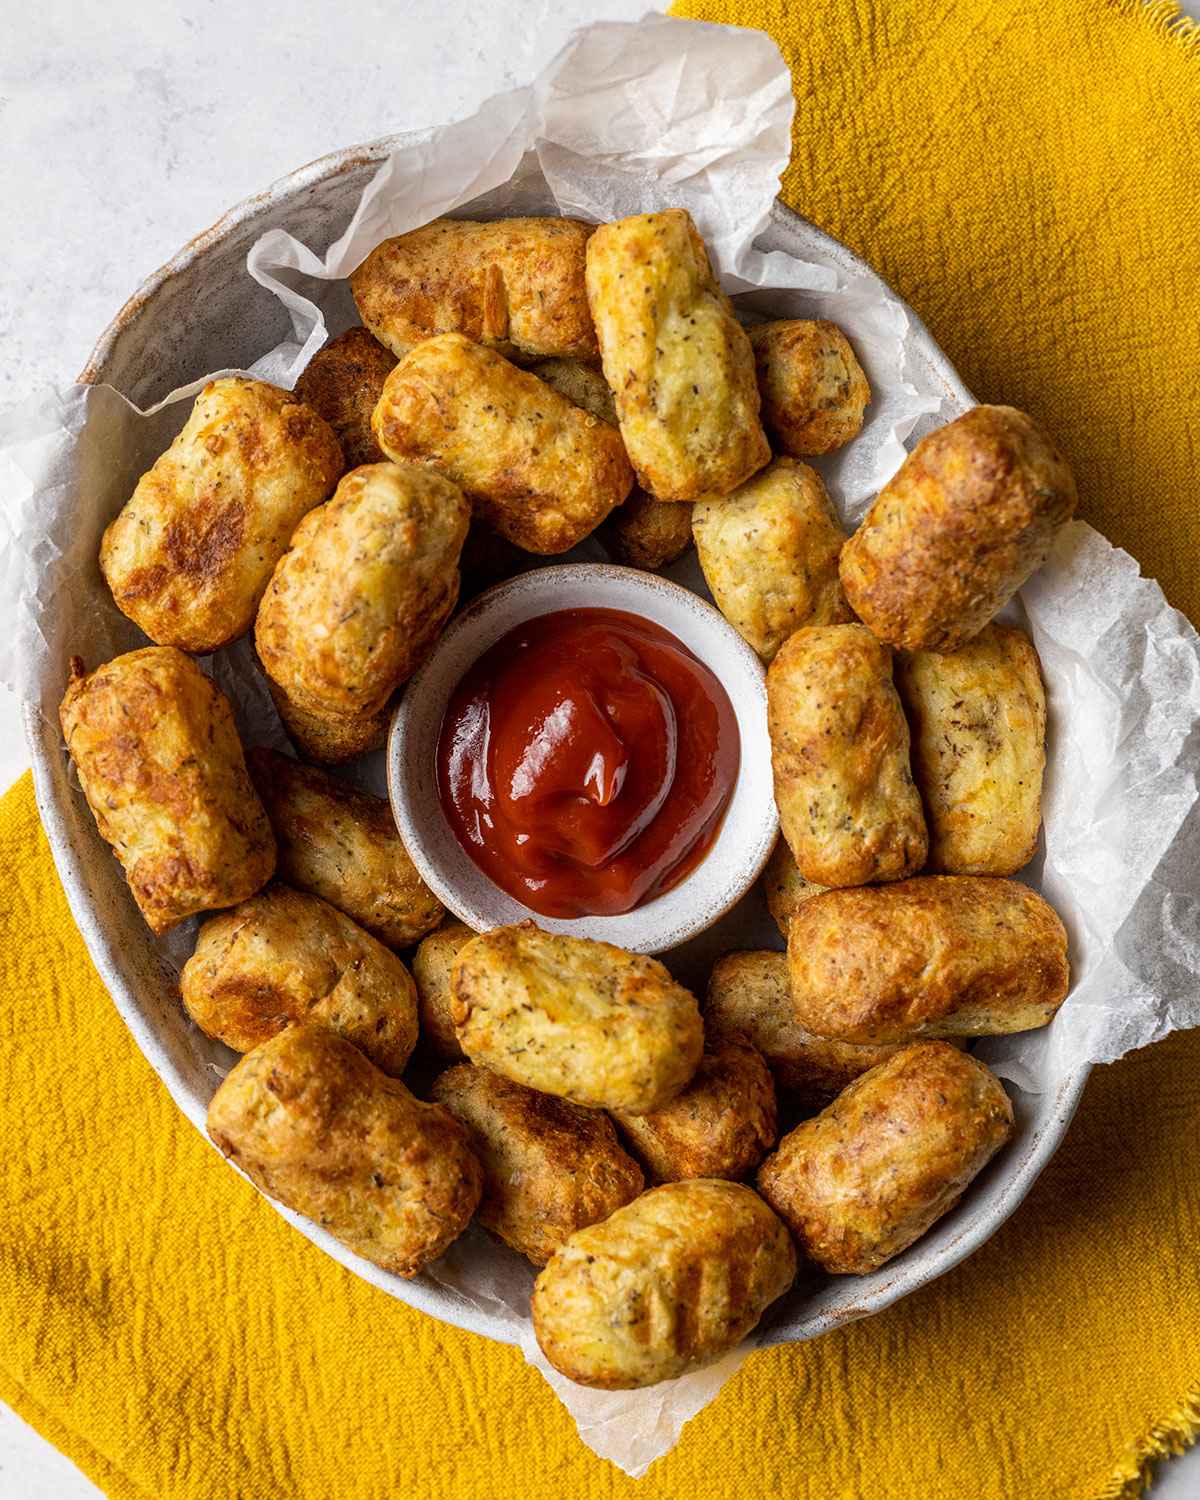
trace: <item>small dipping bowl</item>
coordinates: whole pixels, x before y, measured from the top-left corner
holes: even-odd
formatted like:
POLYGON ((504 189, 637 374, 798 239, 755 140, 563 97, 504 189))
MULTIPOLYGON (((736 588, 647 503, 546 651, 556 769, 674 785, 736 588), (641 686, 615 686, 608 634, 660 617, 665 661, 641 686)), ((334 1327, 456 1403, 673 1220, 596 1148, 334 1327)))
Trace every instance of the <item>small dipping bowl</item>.
POLYGON ((387 782, 396 824, 422 878, 452 914, 479 932, 529 919, 551 932, 607 941, 644 955, 669 950, 706 929, 738 902, 761 873, 778 835, 767 727, 765 673, 759 658, 712 605, 687 589, 658 576, 619 566, 583 563, 539 568, 484 591, 454 620, 405 690, 391 726, 387 749, 387 782), (556 611, 594 608, 619 610, 648 619, 672 634, 718 677, 734 709, 740 737, 740 767, 721 827, 707 855, 678 884, 628 913, 556 919, 535 912, 492 883, 459 842, 443 810, 437 781, 436 754, 443 718, 451 696, 466 672, 497 640, 526 621, 556 611))

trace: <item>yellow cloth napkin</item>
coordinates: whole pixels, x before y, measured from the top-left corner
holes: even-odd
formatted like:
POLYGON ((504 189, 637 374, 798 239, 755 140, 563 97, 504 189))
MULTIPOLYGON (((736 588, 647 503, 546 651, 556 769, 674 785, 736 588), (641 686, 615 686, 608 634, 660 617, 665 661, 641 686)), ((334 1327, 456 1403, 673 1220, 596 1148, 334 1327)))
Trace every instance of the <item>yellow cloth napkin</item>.
MULTIPOLYGON (((1082 1500, 1138 1493, 1143 1461, 1186 1440, 1200 1419, 1200 1175, 1194 1158, 1200 1103, 1200 1034, 1178 1037, 1094 1075, 1069 1138, 1017 1215, 967 1264, 883 1315, 808 1344, 757 1353, 642 1482, 631 1481, 583 1449, 565 1412, 518 1353, 430 1321, 359 1282, 291 1230, 185 1123, 132 1042, 89 964, 54 875, 26 778, 0 805, 0 1394, 114 1496, 142 1500, 540 1500, 777 1495, 815 1500, 1082 1500)), ((1197 178, 1200 46, 1169 26, 1172 10, 1093 0, 786 4, 705 0, 685 13, 770 28, 793 63, 799 106, 788 201, 869 258, 917 308, 980 398, 1011 400, 1042 416, 1067 449, 1081 479, 1085 515, 1162 579, 1173 602, 1200 615, 1194 490, 1200 413, 1200 280, 1197 178)))

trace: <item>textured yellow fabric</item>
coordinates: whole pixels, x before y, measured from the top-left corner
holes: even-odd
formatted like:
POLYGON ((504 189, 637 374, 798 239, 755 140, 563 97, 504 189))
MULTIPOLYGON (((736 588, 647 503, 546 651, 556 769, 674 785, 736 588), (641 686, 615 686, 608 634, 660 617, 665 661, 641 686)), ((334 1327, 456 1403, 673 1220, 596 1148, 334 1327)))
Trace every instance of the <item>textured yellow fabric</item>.
MULTIPOLYGON (((1095 1075, 1068 1141, 1013 1219, 967 1264, 885 1314, 812 1343, 757 1354, 642 1482, 631 1482, 582 1448, 564 1411, 517 1353, 424 1319, 353 1278, 287 1227, 181 1118, 127 1034, 86 959, 49 861, 26 779, 0 806, 0 1394, 121 1500, 610 1500, 628 1496, 832 1500, 1087 1500, 1137 1487, 1144 1457, 1180 1441, 1200 1401, 1200 1184, 1194 1133, 1200 1105, 1200 1033, 1176 1038, 1095 1075)), ((794 65, 799 107, 788 201, 863 253, 913 302, 980 398, 1012 400, 1041 416, 1066 446, 1081 478, 1085 514, 1163 579, 1174 602, 1200 615, 1194 490, 1200 413, 1200 234, 1196 231, 1200 54, 1164 27, 1169 14, 1094 0, 765 4, 705 0, 687 13, 770 28, 794 65)))

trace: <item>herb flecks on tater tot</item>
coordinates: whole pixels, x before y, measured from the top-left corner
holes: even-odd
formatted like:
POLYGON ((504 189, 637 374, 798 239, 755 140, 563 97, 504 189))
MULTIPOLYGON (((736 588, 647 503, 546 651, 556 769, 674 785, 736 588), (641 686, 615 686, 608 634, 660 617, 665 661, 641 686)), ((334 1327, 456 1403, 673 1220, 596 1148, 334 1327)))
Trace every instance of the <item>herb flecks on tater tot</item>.
POLYGON ((204 1032, 240 1052, 248 1052, 291 1023, 324 1024, 350 1040, 384 1072, 399 1076, 409 1059, 417 1038, 416 986, 400 959, 345 915, 317 897, 275 884, 232 910, 211 918, 201 926, 194 952, 180 975, 181 996, 188 1014, 204 1032))
POLYGON ((685 210, 673 209, 601 225, 587 245, 587 288, 606 379, 612 392, 625 445, 643 488, 660 501, 689 501, 730 492, 770 460, 770 450, 759 419, 760 401, 750 344, 714 274, 703 241, 685 210))
POLYGON ((584 286, 584 249, 594 227, 570 218, 527 217, 486 222, 440 219, 379 244, 349 279, 364 324, 398 359, 427 338, 454 331, 518 360, 560 356, 595 362, 597 349, 584 286))
POLYGON ((791 918, 803 903, 829 888, 809 881, 801 874, 786 840, 780 836, 764 871, 761 882, 768 909, 785 942, 789 934, 791 918))
POLYGON ((312 359, 296 383, 294 395, 318 413, 331 426, 341 445, 347 470, 385 460, 375 439, 369 422, 387 376, 396 363, 396 358, 362 327, 350 329, 326 344, 312 359))
POLYGON ((804 627, 794 633, 775 656, 767 676, 768 710, 775 792, 782 833, 805 880, 831 887, 905 878, 923 867, 927 853, 927 832, 921 802, 911 774, 909 730, 892 678, 891 651, 859 624, 804 627))
POLYGON ((982 1063, 942 1042, 910 1045, 856 1080, 822 1113, 794 1128, 758 1172, 758 1189, 789 1226, 803 1255, 833 1274, 868 1274, 908 1248, 956 1203, 967 1186, 1012 1135, 1013 1109, 1000 1082, 982 1063))
POLYGON ((439 1075, 431 1096, 460 1120, 483 1167, 484 1190, 477 1216, 483 1226, 537 1266, 543 1266, 573 1232, 603 1219, 638 1196, 645 1182, 640 1167, 620 1146, 614 1126, 604 1114, 528 1088, 485 1068, 462 1064, 439 1075))
POLYGON ((223 378, 211 382, 201 391, 181 432, 138 483, 131 498, 103 535, 99 563, 117 606, 155 642, 197 653, 209 653, 247 633, 274 567, 304 515, 327 498, 345 465, 334 431, 315 412, 287 392, 253 379, 223 378))
POLYGON ((922 439, 882 491, 841 554, 840 574, 849 605, 878 638, 904 650, 954 651, 978 633, 1048 556, 1059 529, 1075 512, 1076 490, 1073 476, 1054 444, 1028 415, 1008 406, 979 406, 922 439))
POLYGON ((316 895, 353 919, 385 945, 398 950, 414 945, 441 922, 445 909, 422 880, 398 832, 388 803, 323 771, 261 746, 248 751, 248 766, 275 833, 279 853, 276 873, 290 887, 316 895))
MULTIPOLYGON (((678 558, 692 543, 690 504, 658 501, 636 483, 625 501, 610 514, 603 531, 605 541, 624 563, 652 571, 658 570, 678 558)), ((611 392, 601 372, 572 359, 548 359, 532 365, 531 371, 569 400, 611 426, 617 426, 616 411, 611 392)))
POLYGON ((89 673, 76 657, 60 711, 63 734, 100 833, 118 857, 135 900, 152 931, 160 935, 193 913, 234 905, 252 895, 272 876, 277 850, 265 812, 251 784, 229 701, 189 657, 173 647, 148 647, 117 657, 89 673))
POLYGON ((925 1038, 1005 1034, 1037 1028, 1050 1022, 1068 992, 1067 934, 1059 917, 1040 895, 1017 881, 975 876, 925 876, 881 886, 828 891, 805 903, 792 919, 788 953, 796 1019, 817 1034, 861 1044, 925 1038))
POLYGON ((1046 703, 1037 654, 1028 636, 1018 629, 992 624, 954 653, 898 653, 895 663, 896 682, 912 729, 912 768, 924 803, 930 836, 929 870, 946 873, 1009 876, 1024 867, 1035 854, 1041 821, 1041 794, 1045 757, 1046 703))
POLYGON ((729 495, 699 502, 693 508, 692 528, 704 577, 722 614, 764 661, 770 662, 790 635, 803 626, 846 623, 852 619, 838 577, 838 558, 846 537, 836 519, 820 476, 808 465, 787 457, 777 459, 729 495))
POLYGON ((870 395, 868 382, 848 340, 836 324, 823 320, 783 320, 754 325, 747 330, 754 352, 759 387, 763 400, 763 421, 768 431, 784 453, 799 457, 822 455, 842 447, 859 434, 870 395))
POLYGON ((756 1326, 767 1307, 790 1287, 796 1271, 796 1254, 784 1224, 752 1189, 733 1182, 693 1179, 655 1187, 601 1223, 575 1233, 552 1258, 535 1283, 532 1304, 534 1330, 543 1354, 558 1371, 580 1384, 601 1389, 638 1389, 708 1365, 735 1347, 756 1326))
POLYGON ((819 1109, 831 1101, 850 1082, 897 1051, 900 1044, 856 1045, 819 1036, 803 1027, 796 1019, 786 954, 772 949, 732 952, 719 959, 711 971, 704 1013, 705 1034, 711 1039, 732 1036, 746 1037, 763 1057, 779 1089, 804 1109, 819 1109))
POLYGON ((453 1016, 460 1045, 469 1058, 523 1084, 588 1106, 643 1113, 669 1102, 693 1076, 702 1054, 703 1034, 697 1002, 656 960, 602 942, 553 934, 527 922, 484 933, 461 948, 452 968, 453 1016))
POLYGON ((331 500, 305 517, 276 568, 257 615, 255 639, 262 666, 285 702, 280 709, 291 734, 318 759, 333 759, 318 736, 306 733, 307 718, 333 726, 346 725, 353 743, 358 725, 368 742, 395 691, 421 663, 458 600, 458 562, 469 524, 469 507, 459 488, 443 477, 414 466, 384 463, 360 467, 343 478, 331 500))
POLYGON ((316 1223, 357 1254, 388 1271, 410 1278, 442 1254, 466 1227, 479 1200, 483 1175, 462 1126, 443 1106, 420 1102, 400 1081, 377 1070, 348 1040, 321 1026, 292 1025, 242 1058, 217 1090, 208 1108, 207 1130, 215 1145, 269 1196, 316 1223))
POLYGON ((546 556, 566 551, 584 539, 628 495, 634 478, 620 436, 609 424, 578 407, 538 377, 459 334, 451 333, 424 341, 403 358, 389 376, 373 417, 373 429, 381 447, 394 461, 423 464, 448 476, 468 494, 477 516, 518 547, 546 556))
POLYGON ((775 1142, 777 1131, 775 1094, 771 1074, 757 1049, 740 1036, 710 1038, 695 1075, 678 1096, 660 1109, 640 1116, 613 1112, 619 1128, 654 1180, 661 1182, 703 1177, 737 1180, 749 1174, 775 1142))

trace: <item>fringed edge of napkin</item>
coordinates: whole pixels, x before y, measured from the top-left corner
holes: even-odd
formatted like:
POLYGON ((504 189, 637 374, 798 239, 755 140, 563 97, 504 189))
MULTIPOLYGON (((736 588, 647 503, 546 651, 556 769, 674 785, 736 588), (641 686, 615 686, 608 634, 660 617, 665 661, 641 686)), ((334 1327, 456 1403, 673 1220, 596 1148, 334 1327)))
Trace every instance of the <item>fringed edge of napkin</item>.
POLYGON ((1146 1436, 1130 1448, 1112 1473, 1105 1486, 1096 1496, 1096 1500, 1137 1500, 1149 1490, 1154 1478, 1154 1465, 1162 1460, 1179 1456, 1195 1444, 1200 1436, 1200 1388, 1187 1394, 1181 1403, 1153 1425, 1146 1436))
POLYGON ((1200 21, 1185 14, 1176 0, 1109 0, 1110 4, 1124 14, 1132 16, 1166 39, 1200 57, 1200 21))

